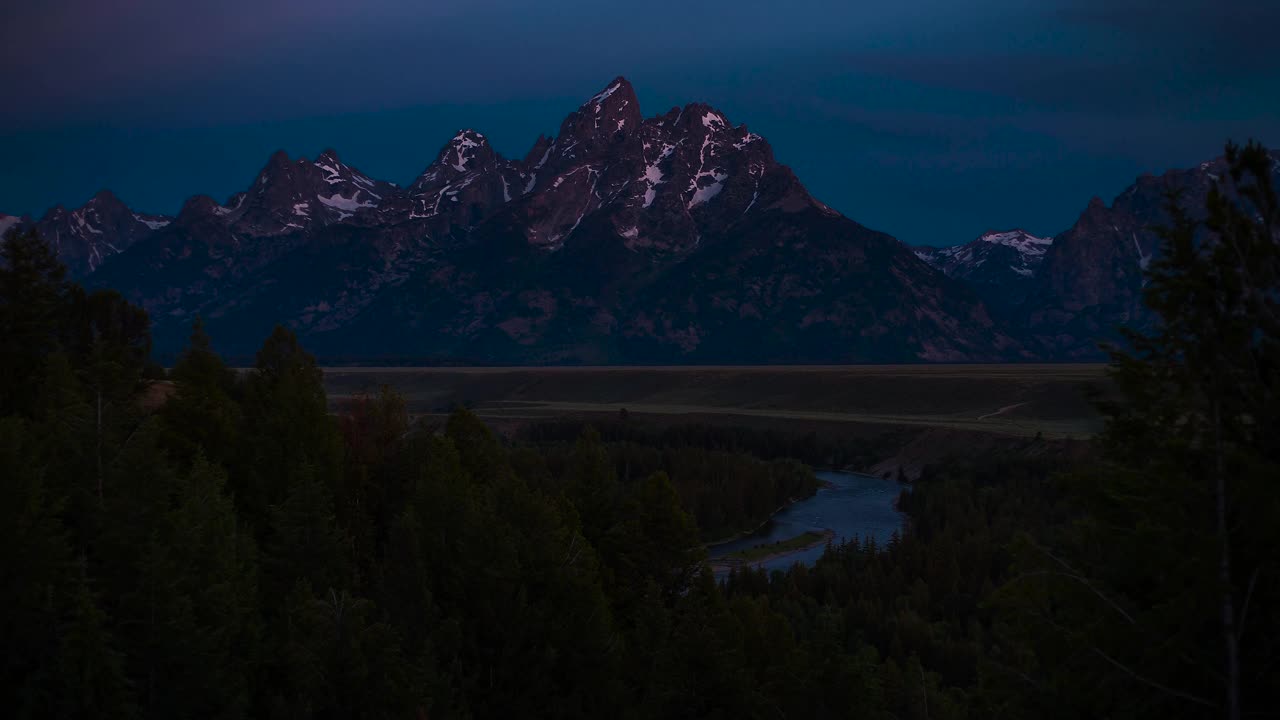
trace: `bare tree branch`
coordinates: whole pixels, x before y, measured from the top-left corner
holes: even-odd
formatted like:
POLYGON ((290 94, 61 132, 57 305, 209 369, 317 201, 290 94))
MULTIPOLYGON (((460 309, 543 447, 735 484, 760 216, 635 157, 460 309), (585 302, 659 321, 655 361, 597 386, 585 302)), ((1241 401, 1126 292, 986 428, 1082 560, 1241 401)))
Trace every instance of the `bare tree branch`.
POLYGON ((1110 664, 1141 683, 1175 697, 1208 707, 1217 708, 1218 704, 1204 698, 1171 688, 1142 676, 1097 648, 1093 646, 1092 651, 1110 664))

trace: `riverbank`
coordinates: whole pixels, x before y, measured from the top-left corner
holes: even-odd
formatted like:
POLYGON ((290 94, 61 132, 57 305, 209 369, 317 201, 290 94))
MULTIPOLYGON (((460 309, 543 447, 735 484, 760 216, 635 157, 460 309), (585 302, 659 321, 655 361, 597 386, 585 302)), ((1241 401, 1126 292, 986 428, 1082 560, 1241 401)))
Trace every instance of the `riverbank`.
POLYGON ((835 538, 835 531, 830 529, 819 531, 809 531, 789 539, 769 544, 763 544, 709 561, 713 571, 725 571, 735 568, 754 566, 779 560, 820 546, 824 546, 835 538))
MULTIPOLYGON (((797 503, 810 499, 816 495, 817 490, 836 487, 829 481, 818 477, 815 493, 805 497, 791 497, 772 511, 766 519, 753 528, 739 532, 727 537, 704 542, 704 546, 708 551, 712 551, 715 547, 739 540, 757 533, 772 521, 777 514, 797 503)), ((814 470, 815 476, 818 471, 814 470)))
POLYGON ((888 543, 893 534, 902 532, 903 515, 894 507, 902 487, 896 481, 865 475, 819 470, 816 475, 824 484, 813 497, 792 504, 775 515, 769 523, 750 536, 709 548, 709 562, 717 576, 723 577, 733 567, 762 567, 767 570, 784 569, 796 563, 811 565, 821 557, 828 542, 839 542, 849 539, 874 537, 877 543, 888 543))

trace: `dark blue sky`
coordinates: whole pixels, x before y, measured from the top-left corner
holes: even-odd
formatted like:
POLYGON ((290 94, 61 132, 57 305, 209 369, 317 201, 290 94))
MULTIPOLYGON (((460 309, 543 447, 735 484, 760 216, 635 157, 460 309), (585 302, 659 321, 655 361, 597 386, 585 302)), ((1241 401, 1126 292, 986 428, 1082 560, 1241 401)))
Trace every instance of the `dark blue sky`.
POLYGON ((137 209, 173 214, 187 195, 205 192, 221 199, 246 186, 276 147, 311 157, 327 146, 369 174, 404 184, 420 172, 457 128, 473 127, 487 134, 502 153, 521 157, 540 133, 554 133, 562 117, 620 73, 633 81, 647 116, 690 101, 709 102, 766 137, 816 196, 859 222, 913 243, 948 244, 969 240, 985 229, 1018 226, 1046 235, 1066 230, 1094 194, 1109 200, 1141 173, 1188 166, 1218 154, 1227 137, 1280 144, 1280 2, 1255 0, 978 0, 898 0, 893 3, 744 0, 733 2, 557 0, 199 0, 44 0, 7 8, 0 32, 0 212, 40 214, 55 203, 78 205, 106 186, 137 209))

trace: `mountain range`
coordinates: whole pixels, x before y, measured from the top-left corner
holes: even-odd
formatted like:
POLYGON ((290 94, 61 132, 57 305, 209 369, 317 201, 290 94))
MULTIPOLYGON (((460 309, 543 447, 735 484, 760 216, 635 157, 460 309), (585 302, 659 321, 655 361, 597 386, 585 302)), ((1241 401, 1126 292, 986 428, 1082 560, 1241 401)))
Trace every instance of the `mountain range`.
POLYGON ((406 188, 371 178, 327 150, 312 160, 273 154, 248 188, 223 201, 194 195, 173 218, 135 212, 106 190, 75 211, 56 206, 39 220, 0 215, 0 229, 33 225, 51 242, 73 275, 89 287, 112 287, 150 312, 158 352, 169 356, 183 345, 193 318, 201 315, 221 352, 248 358, 276 322, 294 327, 310 350, 329 362, 472 364, 971 362, 1095 359, 1099 340, 1114 339, 1116 324, 1147 324, 1140 301, 1143 269, 1156 251, 1166 189, 1181 188, 1190 206, 1198 208, 1224 161, 1139 179, 1109 206, 1095 197, 1072 228, 1049 239, 1019 231, 991 232, 958 247, 912 247, 848 219, 812 196, 762 138, 708 105, 691 104, 645 119, 630 83, 619 77, 565 118, 555 137, 540 137, 522 159, 503 158, 477 130, 460 130, 406 188))

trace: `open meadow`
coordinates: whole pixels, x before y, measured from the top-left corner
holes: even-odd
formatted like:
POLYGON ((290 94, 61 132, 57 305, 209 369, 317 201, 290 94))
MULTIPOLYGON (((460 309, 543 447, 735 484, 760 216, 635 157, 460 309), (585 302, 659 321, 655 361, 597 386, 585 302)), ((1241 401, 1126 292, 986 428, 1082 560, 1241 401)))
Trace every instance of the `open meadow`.
POLYGON ((741 424, 801 424, 921 427, 1052 438, 1085 438, 1100 429, 1102 423, 1089 398, 1106 389, 1105 366, 1097 364, 990 364, 982 365, 894 365, 858 366, 442 368, 327 368, 324 375, 332 403, 388 384, 405 396, 411 413, 421 416, 445 413, 457 404, 466 406, 493 423, 563 416, 618 415, 621 411, 656 418, 679 418, 704 422, 731 421, 741 424))

